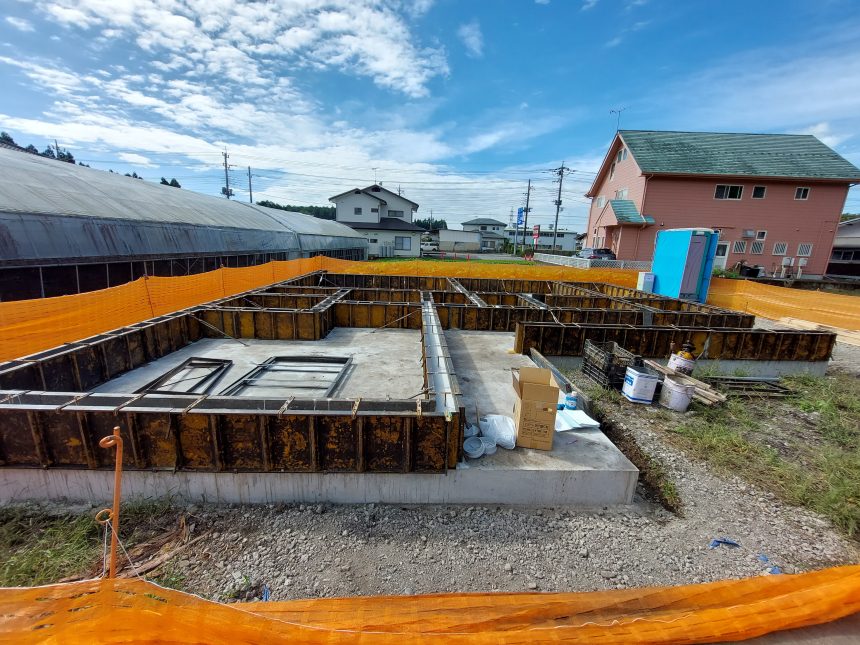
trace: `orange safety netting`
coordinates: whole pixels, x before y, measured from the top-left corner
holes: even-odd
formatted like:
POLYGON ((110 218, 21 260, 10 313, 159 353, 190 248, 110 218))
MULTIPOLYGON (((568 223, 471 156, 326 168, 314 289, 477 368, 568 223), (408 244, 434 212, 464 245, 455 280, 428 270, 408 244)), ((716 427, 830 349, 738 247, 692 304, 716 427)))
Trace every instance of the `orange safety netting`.
POLYGON ((126 284, 97 291, 58 297, 0 303, 0 361, 16 358, 172 312, 319 270, 341 273, 462 277, 548 279, 608 282, 635 287, 636 273, 628 270, 590 270, 551 266, 490 264, 479 261, 457 262, 408 261, 400 262, 354 262, 318 256, 313 258, 281 261, 246 268, 223 268, 206 273, 176 277, 146 277, 126 284))
POLYGON ((713 280, 711 286, 707 302, 716 306, 743 311, 767 318, 776 319, 786 317, 795 318, 825 325, 852 330, 860 330, 860 297, 823 292, 786 288, 749 281, 717 278, 713 280))
POLYGON ((20 643, 204 643, 212 645, 244 643, 337 645, 346 643, 427 644, 630 643, 699 643, 748 639, 771 632, 825 623, 860 612, 860 566, 847 566, 798 575, 778 575, 694 585, 580 593, 516 593, 362 597, 223 605, 138 580, 97 580, 32 588, 0 589, 0 641, 20 643))
MULTIPOLYGON (((115 287, 81 294, 23 301, 0 302, 0 360, 8 360, 85 338, 161 315, 319 270, 338 273, 580 281, 609 283, 629 287, 636 286, 636 271, 620 269, 583 269, 546 265, 498 264, 481 261, 456 262, 411 260, 392 262, 356 262, 319 257, 275 262, 252 267, 219 269, 207 273, 176 277, 148 277, 115 287)), ((708 303, 771 318, 788 316, 848 329, 860 329, 860 299, 850 296, 796 290, 735 280, 714 279, 708 303)))

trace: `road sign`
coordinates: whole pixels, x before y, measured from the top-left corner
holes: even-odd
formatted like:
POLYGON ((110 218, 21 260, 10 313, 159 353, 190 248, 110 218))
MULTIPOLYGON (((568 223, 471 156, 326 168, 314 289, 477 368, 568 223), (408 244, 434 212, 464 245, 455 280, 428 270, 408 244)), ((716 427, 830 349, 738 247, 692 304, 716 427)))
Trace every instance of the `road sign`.
POLYGON ((536 242, 540 236, 540 225, 534 225, 533 230, 533 237, 536 242))

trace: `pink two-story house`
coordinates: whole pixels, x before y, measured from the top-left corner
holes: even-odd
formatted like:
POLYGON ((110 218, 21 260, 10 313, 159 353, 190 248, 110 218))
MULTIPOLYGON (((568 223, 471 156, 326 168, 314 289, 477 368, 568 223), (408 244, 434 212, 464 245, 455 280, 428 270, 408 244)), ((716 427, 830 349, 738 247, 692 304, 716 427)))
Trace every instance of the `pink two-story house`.
POLYGON ((824 275, 850 185, 860 182, 860 170, 813 136, 757 134, 644 131, 619 130, 588 193, 592 199, 585 246, 611 248, 619 260, 651 260, 656 233, 662 228, 706 227, 720 231, 715 267, 731 268, 741 261, 763 267, 769 275, 824 275))

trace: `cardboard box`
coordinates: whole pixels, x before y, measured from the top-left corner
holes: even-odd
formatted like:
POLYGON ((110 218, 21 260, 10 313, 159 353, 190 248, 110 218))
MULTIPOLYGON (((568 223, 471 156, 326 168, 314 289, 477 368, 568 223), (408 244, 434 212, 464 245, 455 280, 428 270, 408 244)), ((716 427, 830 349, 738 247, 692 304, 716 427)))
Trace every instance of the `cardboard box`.
POLYGON ((550 370, 537 368, 520 368, 519 373, 513 372, 513 386, 518 398, 514 406, 513 415, 517 431, 517 446, 551 451, 555 432, 555 420, 560 389, 550 370))

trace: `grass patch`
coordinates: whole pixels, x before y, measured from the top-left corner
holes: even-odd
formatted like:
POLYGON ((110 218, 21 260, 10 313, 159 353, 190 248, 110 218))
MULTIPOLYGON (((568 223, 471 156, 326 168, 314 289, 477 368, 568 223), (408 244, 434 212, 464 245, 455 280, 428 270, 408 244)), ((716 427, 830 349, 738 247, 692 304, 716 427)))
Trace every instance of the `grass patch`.
POLYGON ((55 582, 60 579, 80 573, 89 568, 101 552, 100 532, 91 515, 65 516, 53 517, 30 513, 21 507, 0 508, 0 582, 0 586, 31 586, 55 582))
POLYGON ((794 396, 781 401, 750 401, 730 398, 724 406, 696 407, 697 412, 672 429, 669 434, 685 448, 720 471, 738 476, 776 494, 789 503, 806 507, 825 516, 850 536, 860 537, 860 393, 859 380, 845 375, 830 377, 794 376, 784 381, 797 392, 794 396), (798 423, 797 429, 789 425, 789 421, 798 423))
MULTIPOLYGON (((94 520, 96 509, 84 514, 49 512, 42 507, 20 506, 0 507, 0 586, 31 586, 56 582, 67 577, 90 574, 94 569, 101 570, 103 535, 101 527, 94 520)), ((171 500, 154 501, 130 501, 123 504, 121 512, 120 534, 124 545, 129 549, 134 545, 175 527, 176 515, 171 510, 171 500)), ((178 573, 165 568, 161 574, 160 584, 178 589, 182 581, 178 579, 178 573)), ((125 557, 120 550, 119 559, 125 557)))

